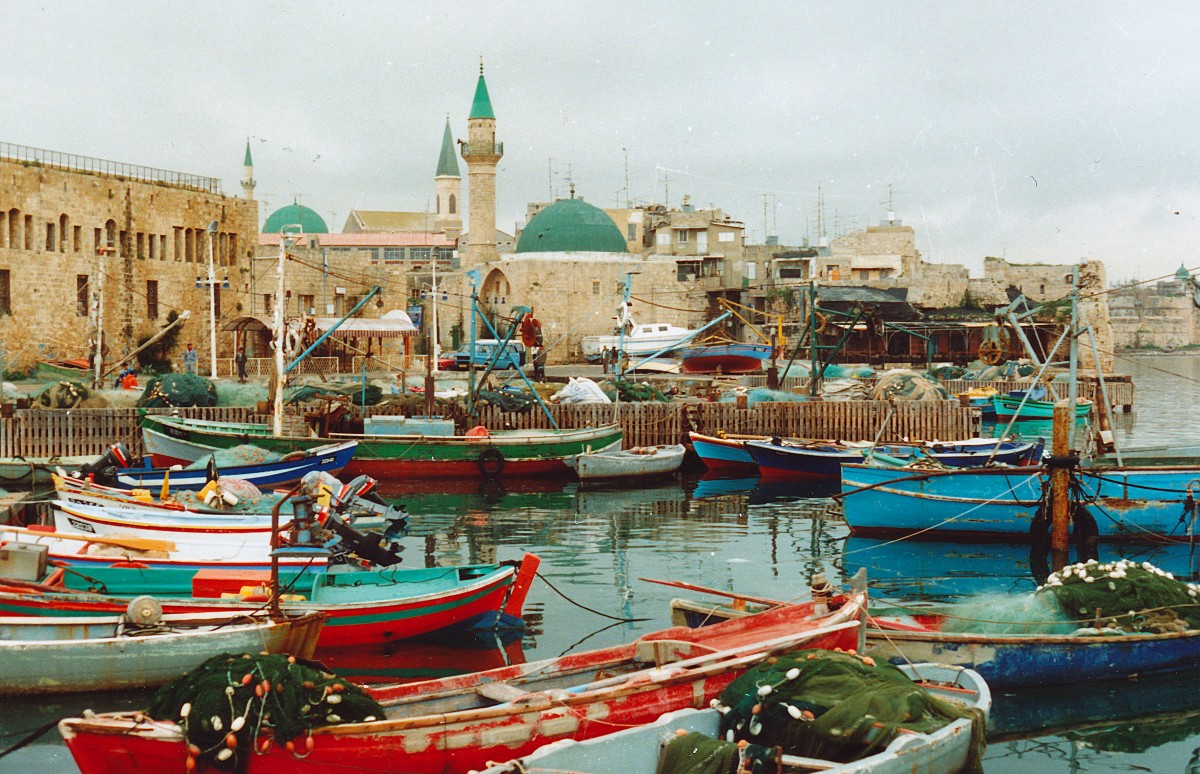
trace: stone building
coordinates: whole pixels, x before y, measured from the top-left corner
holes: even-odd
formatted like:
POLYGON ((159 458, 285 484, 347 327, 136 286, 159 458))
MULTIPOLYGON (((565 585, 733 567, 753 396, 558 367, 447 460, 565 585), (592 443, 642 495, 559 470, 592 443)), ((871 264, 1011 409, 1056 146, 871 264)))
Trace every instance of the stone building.
POLYGON ((1158 349, 1167 351, 1200 344, 1200 303, 1193 280, 1182 264, 1173 280, 1147 284, 1138 283, 1114 289, 1109 295, 1110 318, 1113 329, 1115 346, 1119 349, 1158 349))
MULTIPOLYGON (((23 349, 64 358, 86 357, 95 332, 95 314, 103 297, 103 328, 109 362, 136 348, 138 341, 162 328, 170 310, 191 310, 182 339, 196 344, 202 369, 208 354, 209 292, 207 282, 210 251, 218 284, 228 279, 230 288, 217 287, 217 321, 235 313, 244 299, 237 289, 247 276, 257 237, 257 202, 222 194, 218 179, 15 145, 0 142, 0 324, 0 346, 10 358, 23 349)), ((247 147, 243 191, 253 193, 252 161, 247 147)))

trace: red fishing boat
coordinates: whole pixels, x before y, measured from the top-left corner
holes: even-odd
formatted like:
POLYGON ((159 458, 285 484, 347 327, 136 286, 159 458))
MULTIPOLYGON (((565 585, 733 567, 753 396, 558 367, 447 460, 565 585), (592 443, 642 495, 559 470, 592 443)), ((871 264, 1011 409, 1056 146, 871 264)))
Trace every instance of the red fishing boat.
MULTIPOLYGON (((834 599, 834 612, 817 616, 812 604, 791 605, 701 629, 673 628, 647 635, 624 645, 472 674, 376 689, 373 693, 387 713, 381 720, 316 728, 299 744, 275 745, 263 731, 255 751, 234 763, 247 774, 287 774, 330 771, 435 773, 464 772, 485 768, 489 761, 516 758, 557 739, 586 739, 654 721, 663 713, 684 708, 703 708, 746 669, 776 654, 803 648, 857 647, 864 592, 834 599)), ((172 720, 150 720, 141 713, 111 713, 63 720, 58 726, 82 774, 116 774, 131 771, 183 771, 189 757, 182 728, 172 720)))

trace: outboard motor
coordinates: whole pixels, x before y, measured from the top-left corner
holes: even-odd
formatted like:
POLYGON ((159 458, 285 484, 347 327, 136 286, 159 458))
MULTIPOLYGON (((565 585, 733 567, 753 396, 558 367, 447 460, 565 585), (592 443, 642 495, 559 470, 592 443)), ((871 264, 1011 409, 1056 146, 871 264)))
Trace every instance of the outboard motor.
POLYGON ((99 483, 109 485, 117 484, 117 470, 130 468, 132 457, 124 443, 119 442, 110 446, 108 451, 102 456, 93 462, 82 465, 78 472, 78 477, 83 478, 90 476, 99 483))

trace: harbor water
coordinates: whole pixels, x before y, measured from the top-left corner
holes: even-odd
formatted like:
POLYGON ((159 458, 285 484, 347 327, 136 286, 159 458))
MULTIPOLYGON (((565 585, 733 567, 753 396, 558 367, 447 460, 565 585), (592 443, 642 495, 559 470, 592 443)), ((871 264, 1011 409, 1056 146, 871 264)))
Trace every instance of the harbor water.
MULTIPOLYGON (((642 579, 667 579, 777 599, 804 597, 814 572, 839 581, 865 566, 875 595, 909 595, 951 600, 976 593, 1032 591, 1028 549, 1018 545, 891 542, 851 538, 833 502, 796 488, 763 486, 756 480, 688 478, 637 489, 590 489, 575 483, 543 482, 446 491, 405 489, 384 483, 385 492, 407 504, 413 528, 403 542, 405 568, 516 559, 526 550, 539 554, 544 561, 528 602, 529 627, 523 638, 510 642, 485 640, 407 644, 347 658, 346 670, 376 680, 439 676, 460 667, 482 668, 620 643, 669 625, 668 603, 674 596, 698 596, 642 579)), ((1103 684, 1055 686, 1037 690, 997 691, 985 769, 989 772, 1200 772, 1200 675, 1200 671, 1103 684)), ((1132 445, 1193 444, 1189 419, 1200 411, 1200 355, 1145 356, 1118 366, 1137 382, 1136 414, 1115 416, 1118 440, 1132 445)), ((89 708, 99 711, 144 706, 147 693, 0 701, 0 750, 50 722, 89 708)), ((0 761, 0 772, 70 772, 74 763, 53 730, 0 761)), ((1153 561, 1179 575, 1190 572, 1196 559, 1185 548, 1101 546, 1102 561, 1126 554, 1153 561)))

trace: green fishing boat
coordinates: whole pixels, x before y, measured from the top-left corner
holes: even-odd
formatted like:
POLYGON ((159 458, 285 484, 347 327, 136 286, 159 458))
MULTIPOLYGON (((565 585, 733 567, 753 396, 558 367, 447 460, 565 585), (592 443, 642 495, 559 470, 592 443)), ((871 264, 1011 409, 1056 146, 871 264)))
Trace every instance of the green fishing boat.
POLYGON ((586 452, 598 452, 621 447, 622 429, 615 424, 573 429, 532 429, 491 432, 475 431, 463 436, 334 434, 329 438, 273 435, 271 427, 265 424, 220 422, 150 414, 141 420, 146 450, 157 467, 191 463, 215 449, 225 449, 248 443, 282 454, 305 450, 327 443, 350 440, 359 441, 354 457, 345 469, 346 477, 364 474, 380 480, 424 478, 478 479, 502 475, 515 477, 571 474, 566 461, 586 452))

